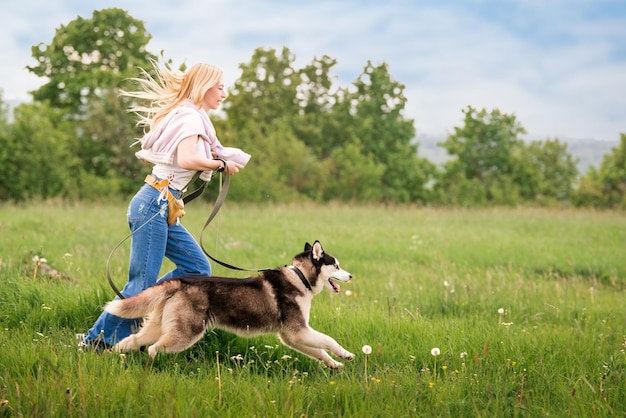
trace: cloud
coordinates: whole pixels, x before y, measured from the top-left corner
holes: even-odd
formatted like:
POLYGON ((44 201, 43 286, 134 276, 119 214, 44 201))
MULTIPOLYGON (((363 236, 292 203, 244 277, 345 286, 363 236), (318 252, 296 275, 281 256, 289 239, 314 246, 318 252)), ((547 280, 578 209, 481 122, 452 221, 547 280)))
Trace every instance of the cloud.
MULTIPOLYGON (((506 113, 514 113, 533 139, 558 136, 617 140, 620 132, 626 132, 626 15, 626 4, 621 0, 523 0, 503 2, 498 0, 385 1, 349 0, 288 1, 284 0, 203 0, 137 1, 109 0, 99 2, 98 7, 122 7, 133 17, 144 21, 153 38, 148 47, 153 52, 164 51, 166 57, 180 63, 209 62, 224 68, 229 85, 239 76, 238 64, 248 62, 257 47, 280 49, 285 45, 296 57, 296 66, 302 66, 325 54, 337 60, 333 72, 343 87, 357 79, 368 60, 376 65, 386 61, 392 77, 406 86, 407 117, 415 120, 418 133, 447 133, 462 122, 462 109, 469 105, 478 108, 497 108, 506 113)), ((28 99, 26 92, 42 85, 41 81, 24 70, 24 65, 31 64, 30 47, 40 42, 50 43, 56 28, 80 15, 88 19, 93 11, 91 3, 78 0, 61 0, 55 4, 41 0, 25 2, 5 2, 0 7, 0 33, 5 41, 0 46, 3 62, 0 72, 0 85, 7 98, 28 99)))

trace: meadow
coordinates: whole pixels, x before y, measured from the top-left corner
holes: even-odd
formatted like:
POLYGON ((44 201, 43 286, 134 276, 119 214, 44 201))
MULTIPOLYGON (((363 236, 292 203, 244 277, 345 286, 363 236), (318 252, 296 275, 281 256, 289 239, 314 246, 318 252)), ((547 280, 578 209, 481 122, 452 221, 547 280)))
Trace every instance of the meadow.
MULTIPOLYGON (((106 280, 105 267, 112 248, 127 235, 126 203, 72 204, 39 202, 23 206, 0 205, 0 417, 379 417, 626 416, 626 213, 546 209, 429 209, 400 206, 297 205, 247 205, 228 202, 204 234, 206 248, 213 256, 240 267, 254 269, 284 265, 309 241, 319 240, 355 278, 335 295, 325 291, 313 300, 311 325, 358 355, 341 370, 332 370, 282 345, 273 335, 246 339, 218 330, 210 331, 196 346, 176 355, 160 354, 152 361, 146 353, 96 353, 77 348, 74 334, 87 331, 113 293, 106 280), (45 274, 41 259, 62 275, 45 274)), ((193 202, 182 223, 198 237, 212 205, 193 202)), ((124 285, 128 254, 127 241, 111 257, 111 274, 119 288, 124 285)), ((242 277, 246 274, 214 265, 214 274, 242 277)))

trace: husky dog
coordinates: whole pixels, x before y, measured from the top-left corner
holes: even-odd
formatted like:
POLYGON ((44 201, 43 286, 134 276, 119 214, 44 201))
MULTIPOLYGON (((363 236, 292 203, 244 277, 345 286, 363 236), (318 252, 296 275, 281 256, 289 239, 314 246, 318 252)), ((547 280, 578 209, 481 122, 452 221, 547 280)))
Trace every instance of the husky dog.
POLYGON ((284 344, 313 358, 321 361, 329 368, 342 368, 343 364, 333 359, 326 350, 338 357, 347 360, 352 360, 355 355, 346 350, 331 337, 312 329, 308 324, 312 298, 325 287, 334 292, 338 292, 340 287, 335 281, 348 282, 352 277, 350 273, 340 268, 336 258, 324 252, 319 240, 312 245, 306 243, 303 252, 293 257, 291 266, 261 271, 258 275, 243 279, 206 276, 183 277, 163 281, 130 298, 111 301, 104 307, 107 312, 126 318, 148 317, 139 332, 123 339, 113 347, 113 351, 130 351, 148 345, 148 353, 152 358, 159 352, 174 353, 182 351, 196 343, 209 328, 219 328, 243 337, 275 332, 284 344))

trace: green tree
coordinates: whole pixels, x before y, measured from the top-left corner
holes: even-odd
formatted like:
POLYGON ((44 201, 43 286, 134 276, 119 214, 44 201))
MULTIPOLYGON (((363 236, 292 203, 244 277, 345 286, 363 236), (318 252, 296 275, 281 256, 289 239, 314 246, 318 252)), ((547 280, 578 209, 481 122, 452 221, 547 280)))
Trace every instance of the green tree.
MULTIPOLYGON (((228 113, 229 126, 241 128, 255 125, 266 133, 274 131, 273 126, 276 122, 282 119, 291 120, 298 114, 296 101, 297 89, 299 78, 297 71, 291 66, 296 57, 287 48, 283 48, 279 55, 276 50, 258 48, 254 52, 250 62, 239 66, 242 72, 241 76, 235 83, 223 105, 224 110, 228 113)), ((239 143, 243 145, 249 145, 245 142, 239 143)), ((242 142, 247 139, 241 138, 242 142)))
POLYGON ((155 56, 145 49, 151 37, 145 29, 143 22, 131 17, 123 9, 112 8, 94 11, 90 19, 79 17, 58 28, 49 46, 41 43, 32 47, 32 53, 37 64, 27 68, 34 74, 47 79, 46 83, 32 93, 35 102, 48 104, 55 109, 55 116, 68 122, 65 130, 72 135, 62 135, 58 141, 64 138, 69 142, 57 144, 60 149, 71 149, 81 164, 73 168, 72 184, 67 193, 81 197, 105 197, 127 192, 135 188, 130 176, 139 174, 139 164, 129 146, 140 134, 135 127, 132 115, 127 113, 128 103, 119 97, 116 92, 131 78, 139 75, 139 67, 148 69, 155 56))
POLYGON ((590 169, 586 176, 581 179, 578 189, 576 193, 575 202, 578 206, 586 206, 590 205, 598 207, 626 209, 626 134, 622 133, 620 136, 620 143, 617 147, 613 147, 610 153, 605 155, 598 170, 590 169))
POLYGON ((513 176, 521 191, 522 196, 525 200, 543 204, 549 204, 557 202, 565 202, 569 201, 578 173, 575 160, 567 151, 567 144, 556 139, 543 141, 533 141, 529 144, 524 146, 519 154, 519 164, 513 176))
POLYGON ((280 54, 273 50, 256 49, 250 63, 241 66, 242 76, 235 84, 225 104, 227 117, 221 137, 225 143, 232 143, 249 151, 258 165, 245 170, 251 174, 246 178, 252 182, 264 181, 258 188, 288 188, 313 200, 359 200, 357 194, 364 200, 382 199, 392 201, 413 201, 424 200, 424 186, 434 166, 417 158, 417 146, 411 144, 414 134, 413 122, 404 118, 402 114, 406 100, 403 94, 404 86, 389 77, 386 64, 376 67, 369 63, 355 84, 354 89, 339 89, 333 93, 330 71, 335 64, 334 60, 325 56, 298 70, 293 67, 294 56, 285 47, 280 54), (274 165, 269 170, 275 174, 267 179, 268 164, 274 165), (338 182, 346 187, 336 187, 338 182))
POLYGON ((101 91, 99 100, 90 101, 86 110, 86 118, 78 124, 80 133, 79 144, 77 151, 77 156, 82 163, 82 172, 80 176, 78 189, 81 197, 109 197, 117 195, 125 196, 135 191, 138 183, 149 169, 145 163, 135 157, 136 148, 130 148, 142 134, 128 113, 128 99, 120 97, 115 89, 111 88, 101 91))
POLYGON ((326 200, 335 200, 359 202, 374 202, 379 201, 383 198, 382 179, 385 169, 383 165, 375 162, 373 158, 364 153, 358 139, 354 139, 343 147, 338 147, 333 151, 329 160, 331 164, 329 171, 332 181, 328 181, 328 186, 326 192, 326 200))
POLYGON ((295 58, 288 48, 283 48, 280 53, 273 49, 259 49, 255 50, 249 63, 240 65, 243 74, 235 83, 224 103, 224 109, 227 115, 225 120, 215 122, 220 140, 226 145, 231 145, 242 148, 252 155, 251 163, 238 177, 237 184, 233 184, 232 197, 256 201, 294 200, 311 188, 309 184, 321 175, 315 156, 294 132, 293 127, 296 119, 300 117, 296 97, 300 78, 297 71, 291 66, 295 58))
POLYGON ((71 146, 72 137, 68 122, 61 117, 59 111, 43 103, 21 104, 14 109, 14 119, 4 144, 10 153, 10 158, 3 158, 3 172, 8 173, 0 178, 0 195, 17 201, 35 197, 48 198, 66 195, 72 184, 78 161, 71 146))
POLYGON ((0 199, 5 200, 12 198, 10 191, 11 181, 8 168, 13 154, 12 147, 12 141, 8 117, 9 113, 9 108, 4 99, 3 91, 0 88, 0 167, 2 167, 3 174, 0 178, 0 199))
MULTIPOLYGON (((484 109, 479 111, 469 106, 462 111, 465 115, 464 126, 454 128, 454 132, 441 145, 454 158, 445 164, 445 171, 438 185, 440 196, 452 192, 460 175, 472 184, 480 184, 483 190, 476 197, 475 201, 468 201, 467 204, 480 204, 484 201, 500 204, 514 204, 519 202, 520 196, 519 185, 513 181, 513 174, 517 164, 515 156, 519 154, 523 144, 520 136, 527 131, 517 122, 515 116, 501 113, 498 109, 488 112, 484 109)), ((475 189, 473 186, 467 190, 475 189)))
POLYGON ((332 91, 333 87, 331 71, 337 61, 324 55, 321 59, 315 59, 299 71, 300 82, 297 88, 296 98, 298 115, 292 119, 292 124, 295 134, 304 141, 307 146, 321 159, 327 159, 340 143, 349 141, 342 134, 342 130, 333 117, 333 107, 337 101, 336 92, 332 91))
MULTIPOLYGON (((418 157, 418 145, 411 143, 415 136, 413 121, 405 118, 403 114, 407 99, 404 95, 404 86, 389 75, 387 63, 375 66, 368 62, 363 72, 354 83, 354 91, 347 89, 338 91, 337 102, 333 109, 334 131, 336 141, 330 142, 334 146, 342 146, 342 141, 353 143, 354 139, 358 139, 362 153, 375 164, 385 167, 380 179, 381 197, 385 201, 406 202, 426 202, 428 198, 425 186, 431 179, 434 172, 434 165, 418 157)), ((341 167, 341 161, 336 161, 337 167, 341 167)))
POLYGON ((47 78, 48 82, 32 93, 35 101, 48 101, 54 106, 65 110, 72 115, 80 115, 84 113, 88 101, 94 97, 99 98, 101 92, 113 87, 119 87, 126 78, 138 76, 138 67, 147 68, 148 60, 156 57, 145 49, 151 37, 146 30, 142 21, 132 18, 124 10, 117 8, 95 10, 90 19, 78 17, 66 25, 61 25, 56 31, 52 42, 48 45, 41 43, 32 47, 32 55, 38 64, 26 67, 35 75, 47 78))

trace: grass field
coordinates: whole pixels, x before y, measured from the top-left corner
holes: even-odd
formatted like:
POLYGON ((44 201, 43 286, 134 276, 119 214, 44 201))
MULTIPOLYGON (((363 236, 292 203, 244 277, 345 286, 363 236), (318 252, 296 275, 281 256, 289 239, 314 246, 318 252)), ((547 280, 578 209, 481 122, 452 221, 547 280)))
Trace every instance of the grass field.
MULTIPOLYGON (((159 355, 152 362, 146 353, 98 354, 77 349, 73 334, 87 330, 113 294, 105 279, 105 264, 112 249, 127 233, 124 204, 76 204, 43 203, 24 206, 4 205, 0 210, 0 417, 285 417, 522 416, 597 417, 626 415, 626 213, 528 209, 445 210, 375 206, 254 206, 227 203, 205 234, 205 246, 215 257, 248 269, 283 265, 308 242, 318 239, 355 278, 337 294, 323 293, 313 301, 311 326, 330 335, 358 357, 340 370, 331 370, 281 345, 273 335, 246 340, 221 331, 210 331, 199 344, 178 355, 159 355), (46 258, 47 264, 71 278, 46 277, 34 266, 33 257, 46 258), (373 348, 368 356, 361 350, 366 344, 373 348)), ((197 237, 211 207, 194 201, 183 222, 197 237)), ((119 288, 125 283, 128 246, 126 242, 111 258, 111 272, 119 288)), ((239 277, 243 275, 217 266, 214 273, 239 277)))

